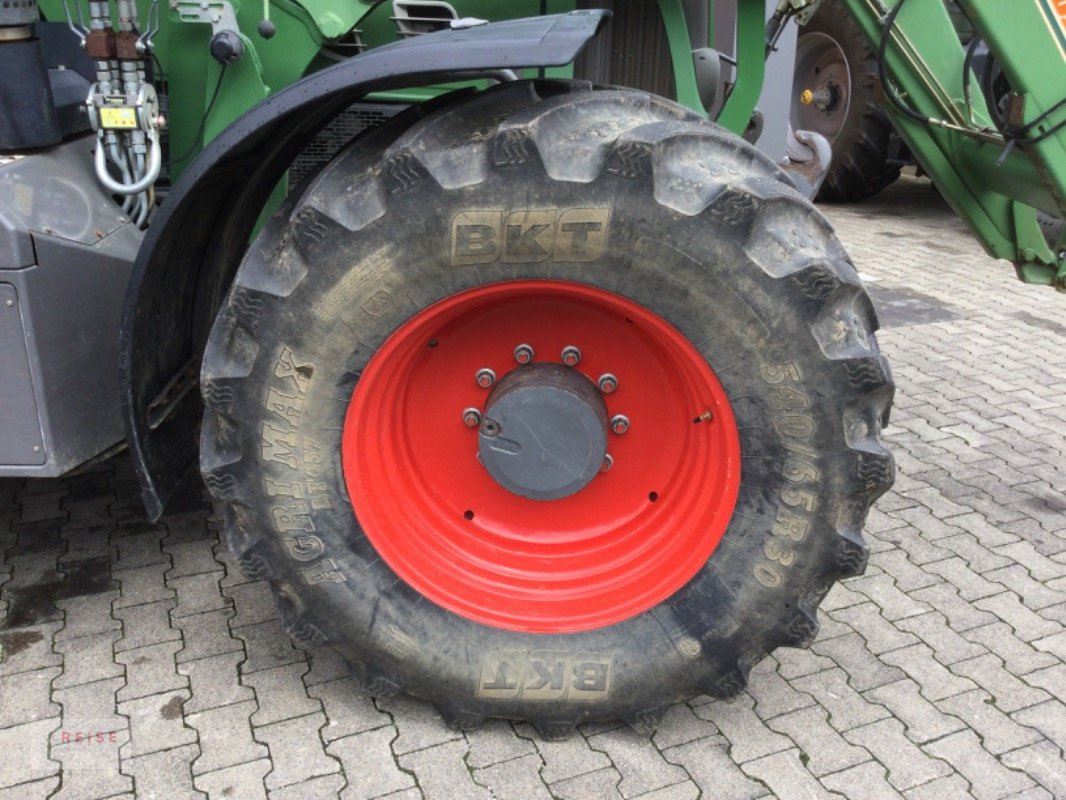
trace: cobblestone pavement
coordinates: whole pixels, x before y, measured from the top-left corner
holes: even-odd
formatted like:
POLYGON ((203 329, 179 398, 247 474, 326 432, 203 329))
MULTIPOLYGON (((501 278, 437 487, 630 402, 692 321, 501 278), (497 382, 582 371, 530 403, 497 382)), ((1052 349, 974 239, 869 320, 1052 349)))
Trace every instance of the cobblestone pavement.
POLYGON ((909 178, 872 203, 827 210, 876 297, 885 329, 879 339, 894 365, 899 390, 889 438, 899 463, 898 482, 870 516, 871 565, 866 575, 834 588, 823 605, 821 632, 810 651, 781 650, 755 668, 749 690, 729 703, 701 697, 674 707, 651 738, 618 726, 591 725, 565 743, 539 742, 528 727, 498 721, 467 735, 446 729, 431 708, 412 700, 370 700, 358 693, 331 652, 294 650, 282 630, 264 584, 244 579, 218 542, 219 521, 193 486, 159 525, 143 520, 128 459, 118 456, 88 473, 61 480, 0 483, 0 798, 204 797, 251 798, 611 798, 674 799, 849 796, 859 798, 1066 798, 1066 407, 1066 297, 1015 282, 1010 267, 987 259, 926 183, 909 178))

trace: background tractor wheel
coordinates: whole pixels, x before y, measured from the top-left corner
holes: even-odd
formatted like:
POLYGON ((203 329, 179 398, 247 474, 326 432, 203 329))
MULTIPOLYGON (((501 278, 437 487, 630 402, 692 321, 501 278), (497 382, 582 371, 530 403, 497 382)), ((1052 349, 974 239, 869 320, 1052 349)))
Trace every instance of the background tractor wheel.
POLYGON ((888 371, 873 337, 875 313, 831 228, 767 158, 736 137, 655 96, 576 83, 510 83, 423 114, 417 110, 347 148, 271 220, 248 253, 213 330, 203 364, 202 468, 207 484, 226 505, 226 538, 246 572, 270 581, 291 631, 303 643, 333 643, 371 694, 407 692, 432 700, 450 724, 466 729, 491 716, 527 719, 547 738, 564 737, 580 722, 620 718, 641 729, 653 727, 669 703, 701 691, 723 698, 742 690, 751 666, 777 646, 808 646, 817 629, 815 608, 835 580, 862 572, 868 555, 860 531, 870 503, 891 483, 893 466, 877 438, 893 394, 888 371))
POLYGON ((833 161, 816 199, 827 201, 857 201, 875 194, 896 180, 901 172, 899 166, 888 163, 890 139, 893 129, 886 115, 878 107, 874 90, 877 74, 876 55, 852 18, 837 0, 826 0, 808 23, 800 29, 797 46, 790 122, 793 130, 810 130, 824 135, 833 147, 833 161))

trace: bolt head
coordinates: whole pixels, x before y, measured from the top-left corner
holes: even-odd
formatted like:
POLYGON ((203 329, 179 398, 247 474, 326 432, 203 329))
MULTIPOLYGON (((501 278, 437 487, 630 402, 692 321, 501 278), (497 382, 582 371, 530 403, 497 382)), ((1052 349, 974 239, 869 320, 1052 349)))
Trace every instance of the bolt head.
POLYGON ((487 437, 495 437, 499 435, 500 431, 500 424, 491 418, 485 418, 480 425, 480 434, 487 437))
POLYGON ((517 363, 523 365, 531 363, 534 358, 534 350, 531 345, 522 343, 515 347, 514 352, 514 357, 517 363))
POLYGON ((476 373, 475 378, 477 385, 482 388, 485 389, 491 388, 496 382, 496 374, 491 368, 481 368, 476 373))
POLYGON ((600 468, 600 472, 603 473, 607 472, 613 467, 614 459, 609 453, 604 455, 603 461, 600 468))
POLYGON ((628 417, 622 414, 616 414, 611 419, 610 423, 612 431, 616 434, 621 435, 626 433, 630 426, 630 421, 628 417))
POLYGON ((568 345, 561 351, 561 359, 564 364, 571 367, 576 366, 581 360, 581 352, 576 346, 568 345))
POLYGON ((462 417, 464 423, 467 427, 474 428, 478 427, 481 421, 481 413, 479 409, 472 407, 464 409, 462 417))
POLYGON ((597 385, 601 392, 605 394, 610 394, 617 390, 618 386, 618 381, 615 375, 611 373, 604 373, 598 378, 597 385))

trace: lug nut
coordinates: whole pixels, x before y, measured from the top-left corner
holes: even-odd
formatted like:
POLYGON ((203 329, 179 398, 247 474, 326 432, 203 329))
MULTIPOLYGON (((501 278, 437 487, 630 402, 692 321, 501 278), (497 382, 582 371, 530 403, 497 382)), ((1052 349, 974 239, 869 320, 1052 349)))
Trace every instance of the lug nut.
POLYGON ((515 347, 514 352, 514 357, 517 363, 524 365, 532 362, 534 358, 534 350, 531 345, 523 343, 515 347))
POLYGON ((600 391, 606 394, 613 393, 618 387, 618 381, 615 375, 611 373, 603 373, 598 379, 597 383, 600 391))
POLYGON ((480 424, 481 418, 481 413, 479 409, 472 407, 464 409, 462 417, 465 425, 471 428, 476 428, 480 424))
POLYGON ((630 421, 628 417, 622 414, 617 414, 612 417, 610 422, 612 431, 616 434, 621 435, 626 433, 630 426, 630 421))
POLYGON ((569 367, 574 367, 580 362, 582 356, 580 350, 576 346, 568 345, 562 350, 561 355, 562 362, 569 367))
POLYGON ((613 457, 609 454, 605 454, 599 472, 604 473, 608 471, 612 468, 614 461, 613 457))
POLYGON ((477 371, 475 378, 477 385, 483 389, 487 389, 492 387, 496 381, 496 374, 491 368, 482 368, 477 371))

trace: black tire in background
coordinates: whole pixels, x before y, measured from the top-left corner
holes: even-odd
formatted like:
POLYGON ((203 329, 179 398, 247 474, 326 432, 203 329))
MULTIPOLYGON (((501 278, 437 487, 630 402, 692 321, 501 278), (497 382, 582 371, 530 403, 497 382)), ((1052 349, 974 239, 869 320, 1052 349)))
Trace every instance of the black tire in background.
POLYGON ((833 152, 832 163, 817 197, 820 201, 841 202, 857 201, 875 194, 899 178, 900 166, 888 162, 892 125, 878 105, 875 90, 877 70, 876 54, 852 18, 837 0, 825 0, 808 23, 799 30, 790 120, 793 130, 807 129, 822 134, 830 142, 833 152), (800 100, 805 90, 810 90, 817 99, 806 105, 800 100))
POLYGON ((527 719, 547 738, 563 738, 579 723, 620 718, 646 731, 671 703, 699 692, 727 698, 744 688, 750 667, 778 646, 808 647, 817 632, 816 607, 836 580, 863 572, 868 552, 860 532, 870 505, 892 483, 893 462, 878 440, 893 394, 890 372, 876 345, 874 308, 829 225, 771 162, 745 142, 668 101, 633 90, 595 90, 583 83, 523 82, 503 85, 422 116, 417 108, 348 147, 272 218, 248 252, 213 329, 201 371, 205 410, 201 464, 207 486, 225 505, 225 539, 248 575, 269 581, 291 634, 305 644, 331 643, 346 657, 357 680, 372 694, 407 692, 433 702, 451 726, 474 727, 488 716, 527 719), (535 634, 491 627, 443 609, 404 583, 375 550, 346 491, 340 444, 347 403, 379 344, 428 305, 462 291, 519 279, 565 281, 593 286, 635 301, 682 331, 716 371, 736 415, 742 459, 739 497, 721 543, 688 583, 660 604, 617 623, 581 632, 535 634), (449 226, 466 209, 608 209, 611 221, 599 257, 455 265, 449 226), (568 664, 559 692, 501 692, 509 659, 546 659, 568 664))

